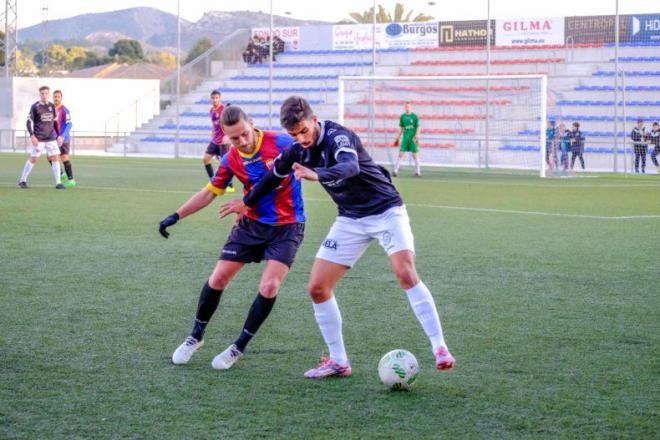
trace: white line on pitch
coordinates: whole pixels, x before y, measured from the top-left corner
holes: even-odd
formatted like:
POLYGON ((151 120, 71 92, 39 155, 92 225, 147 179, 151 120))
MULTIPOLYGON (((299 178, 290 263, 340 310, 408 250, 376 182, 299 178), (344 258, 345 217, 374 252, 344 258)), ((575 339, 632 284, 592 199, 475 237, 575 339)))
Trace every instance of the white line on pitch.
MULTIPOLYGON (((556 213, 549 212, 533 211, 510 210, 491 208, 466 207, 447 205, 420 204, 414 203, 406 203, 406 206, 415 207, 480 212, 493 213, 559 217, 572 218, 580 218, 606 220, 654 219, 660 218, 660 215, 609 216, 590 215, 584 214, 556 213)), ((186 191, 182 190, 168 190, 133 188, 110 187, 90 186, 85 186, 83 187, 78 187, 73 191, 88 190, 113 191, 136 192, 174 194, 194 194, 195 190, 186 191)), ((330 199, 307 198, 303 199, 307 202, 330 202, 330 199)), ((16 184, 5 182, 0 182, 0 186, 13 186, 16 184)), ((50 188, 50 185, 32 185, 32 187, 46 188, 50 188)))

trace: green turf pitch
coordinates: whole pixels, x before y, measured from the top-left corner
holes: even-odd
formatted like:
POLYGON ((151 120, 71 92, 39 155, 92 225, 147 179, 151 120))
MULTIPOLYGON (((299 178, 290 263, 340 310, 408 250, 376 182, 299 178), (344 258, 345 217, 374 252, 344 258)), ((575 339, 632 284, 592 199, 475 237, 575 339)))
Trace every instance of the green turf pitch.
POLYGON ((318 184, 304 184, 308 221, 306 240, 273 312, 234 369, 222 373, 211 369, 211 359, 236 338, 257 289, 261 266, 250 266, 229 286, 207 331, 206 345, 187 366, 173 367, 168 358, 190 329, 199 290, 212 269, 232 222, 215 218, 218 203, 172 227, 169 241, 158 236, 156 224, 206 183, 201 161, 73 157, 78 188, 56 191, 44 160, 32 172, 29 191, 15 185, 26 156, 3 153, 0 164, 0 439, 210 438, 659 438, 660 427, 660 176, 630 177, 614 176, 553 180, 529 176, 425 169, 423 178, 412 178, 410 169, 395 180, 407 203, 416 239, 418 270, 436 298, 448 342, 459 363, 453 372, 437 374, 427 341, 378 246, 374 244, 335 291, 344 316, 344 335, 354 374, 349 380, 306 381, 301 374, 316 363, 324 347, 304 288, 317 247, 335 217, 335 207, 318 184), (420 360, 421 373, 413 393, 388 393, 378 381, 377 365, 381 355, 394 348, 408 349, 420 360))

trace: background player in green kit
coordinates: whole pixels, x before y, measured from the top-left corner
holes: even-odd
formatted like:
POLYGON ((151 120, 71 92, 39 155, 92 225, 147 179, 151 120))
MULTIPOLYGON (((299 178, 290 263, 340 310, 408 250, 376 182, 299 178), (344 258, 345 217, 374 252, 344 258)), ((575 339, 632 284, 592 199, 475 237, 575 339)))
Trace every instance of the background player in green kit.
POLYGON ((420 128, 418 116, 411 111, 411 102, 405 102, 405 112, 401 114, 399 123, 400 131, 394 145, 400 146, 400 150, 393 173, 394 177, 398 175, 401 160, 405 152, 411 152, 415 163, 415 176, 421 176, 421 171, 418 153, 419 152, 418 139, 420 128))

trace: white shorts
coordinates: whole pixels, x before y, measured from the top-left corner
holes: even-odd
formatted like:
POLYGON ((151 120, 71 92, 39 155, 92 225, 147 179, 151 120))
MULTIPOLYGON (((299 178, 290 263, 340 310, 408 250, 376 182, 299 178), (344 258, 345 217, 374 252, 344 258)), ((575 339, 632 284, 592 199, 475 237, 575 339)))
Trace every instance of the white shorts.
POLYGON ((31 157, 39 157, 42 153, 45 150, 48 157, 59 155, 60 151, 56 141, 54 140, 52 141, 42 142, 38 142, 37 146, 32 146, 31 157))
POLYGON ((367 249, 373 240, 377 240, 388 256, 403 250, 409 250, 414 252, 414 239, 405 205, 391 208, 381 214, 355 219, 339 216, 335 221, 315 257, 345 266, 352 267, 367 249))

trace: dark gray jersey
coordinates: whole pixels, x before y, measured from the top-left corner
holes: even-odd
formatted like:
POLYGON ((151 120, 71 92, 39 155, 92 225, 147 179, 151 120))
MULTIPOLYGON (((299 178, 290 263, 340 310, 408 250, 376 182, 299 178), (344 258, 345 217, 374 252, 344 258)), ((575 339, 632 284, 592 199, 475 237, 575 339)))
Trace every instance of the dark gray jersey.
POLYGON ((56 140, 57 136, 57 131, 56 127, 57 121, 57 113, 54 104, 49 102, 44 104, 40 101, 36 101, 30 108, 26 125, 28 131, 30 135, 35 135, 40 142, 44 142, 56 140))
POLYGON ((402 205, 403 201, 392 183, 388 172, 382 167, 376 164, 362 145, 360 138, 352 131, 332 121, 320 121, 320 135, 316 145, 307 149, 296 143, 278 157, 275 162, 274 170, 276 175, 288 175, 296 162, 315 171, 319 177, 319 181, 338 206, 339 215, 354 218, 360 218, 381 213, 392 207, 402 205))

